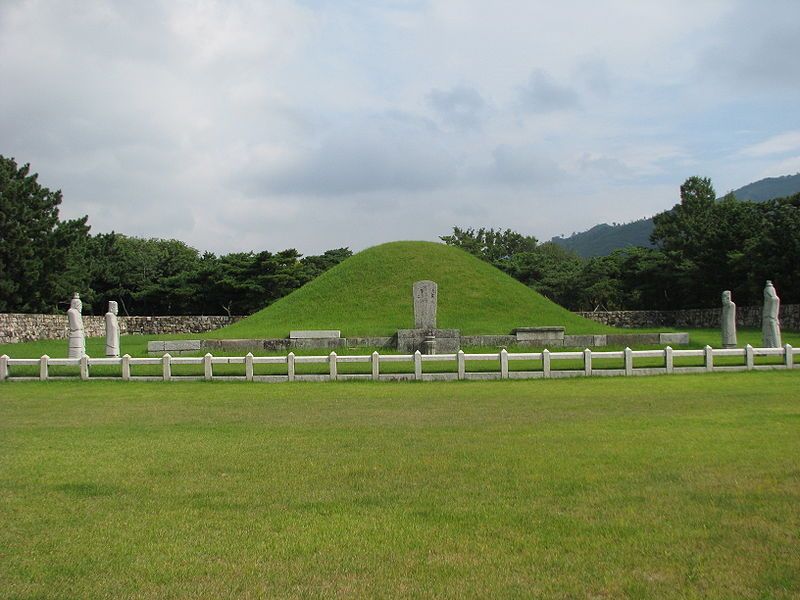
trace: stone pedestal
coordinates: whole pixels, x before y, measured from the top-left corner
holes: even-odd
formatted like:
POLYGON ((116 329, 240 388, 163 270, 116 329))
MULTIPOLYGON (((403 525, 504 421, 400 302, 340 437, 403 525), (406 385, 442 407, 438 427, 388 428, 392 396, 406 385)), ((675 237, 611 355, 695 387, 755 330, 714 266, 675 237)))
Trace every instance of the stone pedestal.
POLYGON ((397 330, 397 348, 400 353, 410 354, 418 350, 423 353, 438 353, 448 354, 457 352, 460 348, 460 331, 456 329, 426 329, 417 328, 413 329, 397 330), (429 352, 427 350, 433 350, 429 352))

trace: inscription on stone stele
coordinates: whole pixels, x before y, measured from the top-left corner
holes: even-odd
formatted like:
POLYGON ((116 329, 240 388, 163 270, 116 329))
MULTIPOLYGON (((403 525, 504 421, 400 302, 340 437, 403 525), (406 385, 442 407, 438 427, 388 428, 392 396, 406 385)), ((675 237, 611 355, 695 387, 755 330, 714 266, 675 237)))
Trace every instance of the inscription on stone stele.
POLYGON ((438 287, 436 283, 432 281, 425 280, 416 282, 413 285, 414 314, 415 322, 415 327, 419 329, 436 329, 437 299, 438 301, 438 287))

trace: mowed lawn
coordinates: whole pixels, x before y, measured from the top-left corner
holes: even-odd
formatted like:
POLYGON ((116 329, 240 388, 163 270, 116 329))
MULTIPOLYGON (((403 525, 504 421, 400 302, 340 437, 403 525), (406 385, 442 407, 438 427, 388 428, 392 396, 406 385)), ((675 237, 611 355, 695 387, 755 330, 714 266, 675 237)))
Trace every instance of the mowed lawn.
POLYGON ((0 384, 0 598, 123 598, 312 597, 795 598, 800 596, 800 372, 754 372, 642 378, 399 384, 382 383, 294 384, 65 382, 0 384))

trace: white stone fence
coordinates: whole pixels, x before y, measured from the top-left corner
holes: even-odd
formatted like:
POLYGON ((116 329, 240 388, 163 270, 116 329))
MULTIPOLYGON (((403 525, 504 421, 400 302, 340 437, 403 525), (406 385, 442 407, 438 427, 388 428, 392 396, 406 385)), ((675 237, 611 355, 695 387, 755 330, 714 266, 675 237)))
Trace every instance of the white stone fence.
POLYGON ((354 380, 390 381, 411 380, 423 381, 559 378, 581 376, 623 376, 797 368, 794 358, 800 351, 787 344, 779 348, 755 348, 749 345, 734 349, 673 349, 668 346, 662 350, 632 350, 597 352, 587 349, 583 351, 510 353, 503 349, 499 353, 469 354, 459 351, 453 354, 422 355, 419 351, 413 354, 338 355, 334 352, 320 356, 298 356, 291 352, 285 356, 254 356, 250 353, 242 357, 215 356, 208 354, 200 357, 172 356, 168 354, 154 358, 136 358, 126 355, 119 358, 96 358, 85 356, 79 359, 41 357, 14 359, 6 355, 0 356, 0 381, 75 379, 76 376, 50 376, 49 367, 77 367, 80 380, 169 381, 187 381, 194 380, 278 382, 354 380), (368 363, 371 367, 371 374, 339 373, 339 365, 345 363, 368 363), (381 373, 381 364, 413 361, 413 372, 381 373), (298 374, 295 369, 298 364, 328 364, 328 374, 298 374), (467 371, 466 361, 499 361, 499 370, 467 371), (258 375, 254 373, 256 365, 286 365, 286 374, 258 375), (203 375, 173 375, 172 367, 186 365, 203 366, 203 375), (540 361, 542 370, 513 370, 508 367, 515 361, 540 361), (214 365, 242 365, 241 375, 214 374, 214 365), (594 368, 592 362, 597 359, 623 360, 623 368, 594 368), (119 367, 120 376, 91 376, 92 367, 119 367), (132 367, 160 366, 160 376, 132 375, 132 367), (15 367, 38 367, 38 376, 14 376, 15 367), (581 369, 558 369, 558 362, 581 360, 581 369), (676 359, 702 359, 701 366, 675 366, 676 359), (782 362, 773 364, 756 364, 755 357, 780 357, 782 362), (446 366, 447 371, 425 372, 422 365, 435 363, 446 366), (635 366, 636 359, 659 359, 660 366, 635 366), (737 364, 714 364, 718 357, 737 364))

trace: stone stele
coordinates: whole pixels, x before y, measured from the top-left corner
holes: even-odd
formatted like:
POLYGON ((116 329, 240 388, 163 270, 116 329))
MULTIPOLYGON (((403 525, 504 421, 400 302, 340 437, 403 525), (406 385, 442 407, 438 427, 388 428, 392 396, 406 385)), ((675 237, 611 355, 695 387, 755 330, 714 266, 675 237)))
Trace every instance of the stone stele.
POLYGON ((79 295, 76 291, 70 303, 70 307, 67 312, 69 330, 68 337, 68 358, 81 358, 85 353, 85 335, 82 317, 82 304, 79 295))
POLYGON ((781 347, 781 335, 779 321, 778 317, 779 313, 780 301, 772 282, 768 280, 764 289, 764 302, 762 314, 762 344, 764 348, 781 347))
POLYGON ((414 310, 415 328, 420 329, 436 329, 437 317, 438 285, 432 281, 425 280, 413 283, 413 294, 414 310))
POLYGON ((105 355, 108 357, 119 357, 120 353, 120 334, 118 320, 118 306, 116 301, 109 301, 108 311, 105 315, 105 330, 106 334, 105 355))
POLYGON ((723 348, 737 348, 736 316, 736 305, 732 300, 730 291, 726 290, 722 294, 721 333, 722 331, 722 344, 723 348))

